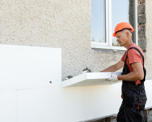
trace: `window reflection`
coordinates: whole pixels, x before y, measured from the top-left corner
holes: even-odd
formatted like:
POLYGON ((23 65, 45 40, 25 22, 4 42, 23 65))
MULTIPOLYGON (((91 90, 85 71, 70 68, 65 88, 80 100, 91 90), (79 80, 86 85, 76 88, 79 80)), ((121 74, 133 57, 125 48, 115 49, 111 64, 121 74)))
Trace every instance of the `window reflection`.
POLYGON ((101 42, 106 42, 106 18, 105 13, 106 15, 105 10, 106 10, 105 5, 105 0, 92 0, 91 3, 92 1, 91 6, 91 39, 92 41, 101 42))
MULTIPOLYGON (((112 2, 112 32, 113 32, 115 27, 117 23, 122 22, 128 22, 134 26, 134 12, 135 14, 134 9, 134 0, 111 0, 112 2)), ((112 44, 113 46, 117 46, 119 45, 116 40, 116 38, 112 37, 112 44)))

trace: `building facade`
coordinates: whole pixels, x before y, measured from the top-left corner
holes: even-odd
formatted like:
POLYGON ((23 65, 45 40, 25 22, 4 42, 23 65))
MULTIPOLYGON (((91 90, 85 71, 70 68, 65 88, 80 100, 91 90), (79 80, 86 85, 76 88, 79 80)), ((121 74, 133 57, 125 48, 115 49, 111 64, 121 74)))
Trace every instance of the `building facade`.
MULTIPOLYGON (((91 7, 93 3, 91 0, 76 0, 55 0, 46 0, 44 1, 40 0, 36 1, 32 0, 11 1, 5 0, 7 1, 0 1, 1 7, 1 14, 0 12, 1 20, 0 25, 1 29, 0 38, 0 43, 20 45, 42 46, 53 47, 57 47, 62 48, 62 79, 69 75, 73 75, 74 76, 80 74, 82 70, 86 67, 90 68, 93 71, 99 71, 104 68, 112 64, 117 62, 121 57, 124 52, 119 50, 99 48, 94 48, 91 44, 92 40, 91 39, 92 30, 91 29, 91 18, 93 15, 91 7)), ((145 52, 146 58, 146 64, 149 66, 152 60, 149 54, 151 42, 149 36, 151 32, 150 29, 150 16, 148 8, 151 4, 145 4, 143 0, 137 0, 136 6, 138 3, 138 22, 135 24, 138 24, 138 44, 142 47, 145 52), (145 6, 147 6, 147 10, 145 13, 145 6), (146 23, 146 19, 147 17, 147 25, 146 23)), ((135 2, 133 5, 130 1, 130 6, 134 6, 135 2)), ((102 19, 105 21, 106 17, 102 19)), ((150 71, 149 67, 146 68, 150 71)), ((119 3, 119 0, 115 1, 119 3)), ((111 2, 111 7, 113 4, 111 2)), ((133 11, 129 13, 134 13, 133 11)), ((111 32, 113 31, 111 28, 111 32)))
MULTIPOLYGON (((94 12, 92 12, 94 8, 92 4, 94 0, 42 0, 11 0, 1 0, 0 3, 0 44, 19 45, 24 45, 37 46, 58 48, 62 48, 62 81, 69 75, 75 76, 82 73, 82 70, 87 67, 93 72, 97 72, 115 63, 120 60, 124 52, 124 50, 118 47, 114 47, 113 43, 112 32, 114 26, 118 20, 115 21, 114 24, 110 21, 114 19, 111 13, 117 17, 122 16, 113 14, 113 11, 109 12, 117 5, 121 7, 121 4, 117 4, 122 0, 116 0, 116 2, 109 1, 104 3, 100 5, 97 13, 105 14, 99 18, 92 18, 94 12), (96 36, 93 32, 92 27, 96 26, 91 22, 102 19, 102 25, 94 29, 99 28, 99 32, 103 32, 104 40, 90 38, 92 35, 96 38, 97 34, 96 36), (103 26, 104 30, 100 30, 103 26), (103 40, 104 44, 101 44, 103 40)), ((136 43, 144 50, 146 59, 147 79, 152 79, 151 71, 152 73, 152 62, 151 51, 152 43, 151 29, 152 27, 151 22, 152 18, 151 13, 152 0, 137 0, 132 3, 131 0, 124 0, 129 4, 128 8, 124 5, 129 11, 128 20, 136 29, 134 37, 136 43)), ((95 0, 98 2, 100 0, 95 0)), ((120 19, 120 21, 125 21, 120 19)), ((97 15, 94 16, 97 17, 97 15)))

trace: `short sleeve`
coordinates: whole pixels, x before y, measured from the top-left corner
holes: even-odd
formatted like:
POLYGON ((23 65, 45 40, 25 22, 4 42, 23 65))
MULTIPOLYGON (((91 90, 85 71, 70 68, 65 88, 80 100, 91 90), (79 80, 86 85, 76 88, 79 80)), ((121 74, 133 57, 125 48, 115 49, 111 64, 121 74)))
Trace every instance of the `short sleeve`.
POLYGON ((138 53, 135 49, 130 49, 128 52, 128 58, 129 64, 142 62, 142 58, 140 54, 139 55, 139 51, 138 53))

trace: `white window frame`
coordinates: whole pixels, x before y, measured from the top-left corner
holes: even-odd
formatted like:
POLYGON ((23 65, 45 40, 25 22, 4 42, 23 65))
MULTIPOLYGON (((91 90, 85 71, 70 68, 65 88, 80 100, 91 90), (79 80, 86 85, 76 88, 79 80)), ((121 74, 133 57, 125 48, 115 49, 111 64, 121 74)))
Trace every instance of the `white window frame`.
MULTIPOLYGON (((105 0, 106 2, 106 19, 105 17, 106 21, 106 40, 105 44, 104 42, 96 42, 91 40, 91 48, 107 49, 118 50, 127 50, 123 47, 117 46, 113 46, 112 43, 112 32, 113 34, 112 25, 112 20, 111 22, 112 14, 111 12, 112 6, 111 0, 105 0)), ((137 8, 138 2, 139 1, 135 0, 135 36, 136 36, 135 42, 138 46, 138 17, 137 8)))

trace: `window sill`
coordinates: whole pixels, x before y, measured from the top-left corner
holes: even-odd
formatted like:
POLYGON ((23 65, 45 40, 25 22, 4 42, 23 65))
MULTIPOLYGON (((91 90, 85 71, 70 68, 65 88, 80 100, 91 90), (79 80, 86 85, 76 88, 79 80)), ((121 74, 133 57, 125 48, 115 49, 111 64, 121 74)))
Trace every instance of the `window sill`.
POLYGON ((117 82, 115 81, 110 81, 105 79, 109 78, 111 73, 109 72, 92 72, 90 73, 83 73, 70 79, 64 81, 63 80, 61 85, 62 87, 77 86, 85 86, 96 85, 100 85, 113 84, 117 82))
POLYGON ((120 50, 121 51, 125 51, 127 49, 123 47, 113 46, 111 46, 104 44, 96 42, 91 42, 91 48, 102 49, 110 49, 115 51, 120 50))

